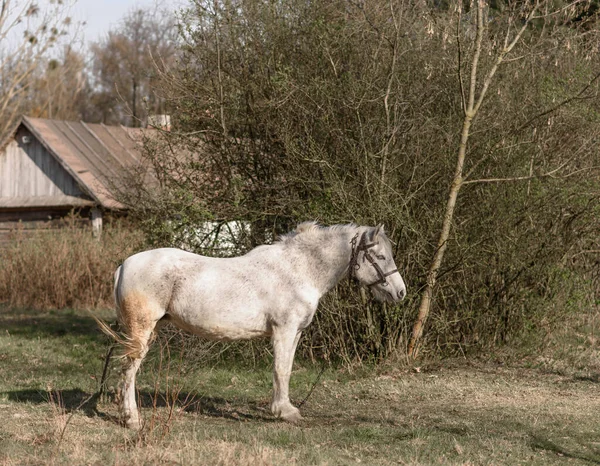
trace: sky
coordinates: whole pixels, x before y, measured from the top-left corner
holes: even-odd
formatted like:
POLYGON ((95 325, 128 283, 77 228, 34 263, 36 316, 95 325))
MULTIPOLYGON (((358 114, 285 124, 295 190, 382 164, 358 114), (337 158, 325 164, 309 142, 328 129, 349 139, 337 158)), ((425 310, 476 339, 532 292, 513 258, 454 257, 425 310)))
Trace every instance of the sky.
MULTIPOLYGON (((152 8, 157 4, 157 0, 77 0, 72 9, 72 16, 74 20, 87 23, 82 28, 85 43, 94 42, 104 37, 110 28, 117 26, 121 19, 131 10, 138 7, 147 8, 152 8)), ((178 0, 174 1, 168 0, 159 2, 160 8, 166 8, 175 10, 186 3, 182 0, 178 0)))
MULTIPOLYGON (((77 41, 72 45, 81 44, 84 51, 91 42, 96 42, 104 38, 110 29, 116 27, 128 12, 136 8, 156 8, 177 11, 189 4, 189 0, 66 0, 65 5, 69 8, 67 14, 72 20, 73 25, 81 24, 77 31, 77 41)), ((33 26, 29 25, 25 22, 21 22, 11 29, 5 42, 0 43, 0 53, 5 45, 17 45, 21 43, 24 31, 33 26)), ((53 0, 12 0, 12 17, 23 11, 24 7, 32 3, 40 5, 42 13, 49 7, 53 0)), ((43 17, 40 13, 33 20, 34 25, 43 17)))

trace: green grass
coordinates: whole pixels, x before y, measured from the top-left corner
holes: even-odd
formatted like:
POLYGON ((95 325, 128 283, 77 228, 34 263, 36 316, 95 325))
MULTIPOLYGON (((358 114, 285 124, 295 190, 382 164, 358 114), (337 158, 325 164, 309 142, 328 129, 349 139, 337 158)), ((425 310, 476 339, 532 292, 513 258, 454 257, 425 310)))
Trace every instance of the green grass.
MULTIPOLYGON (((269 411, 271 380, 269 361, 255 365, 224 360, 202 365, 181 356, 180 349, 172 345, 169 359, 162 339, 157 340, 140 374, 138 387, 146 426, 139 434, 119 427, 113 393, 118 377, 117 363, 110 373, 108 400, 93 398, 98 386, 106 343, 88 313, 75 311, 44 313, 4 309, 0 309, 0 464, 291 464, 509 464, 600 464, 600 388, 595 375, 579 371, 551 370, 544 364, 508 367, 471 361, 431 363, 419 369, 387 366, 351 372, 341 369, 327 369, 312 396, 302 408, 305 421, 296 426, 274 420, 269 411)), ((292 375, 291 394, 296 404, 308 393, 321 368, 298 362, 292 375)))

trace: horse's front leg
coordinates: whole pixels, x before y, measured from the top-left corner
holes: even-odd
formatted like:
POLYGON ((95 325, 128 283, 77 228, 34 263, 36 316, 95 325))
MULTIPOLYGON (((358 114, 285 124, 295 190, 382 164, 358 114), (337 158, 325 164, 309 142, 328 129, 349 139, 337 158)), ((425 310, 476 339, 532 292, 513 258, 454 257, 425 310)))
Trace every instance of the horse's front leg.
POLYGON ((271 409, 274 415, 290 422, 296 422, 301 420, 302 418, 298 409, 292 405, 289 399, 289 381, 292 369, 295 351, 301 335, 301 331, 295 328, 274 328, 272 338, 274 354, 274 363, 273 382, 274 388, 271 409))

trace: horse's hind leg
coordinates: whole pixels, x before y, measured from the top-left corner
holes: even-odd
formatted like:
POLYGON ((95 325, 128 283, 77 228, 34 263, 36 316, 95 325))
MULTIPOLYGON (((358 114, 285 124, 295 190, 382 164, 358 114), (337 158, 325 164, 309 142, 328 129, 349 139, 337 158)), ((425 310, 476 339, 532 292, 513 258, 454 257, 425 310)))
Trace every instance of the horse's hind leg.
POLYGON ((135 377, 143 358, 132 358, 127 355, 123 368, 123 381, 120 392, 120 410, 122 419, 126 426, 127 427, 133 429, 139 429, 141 425, 139 414, 136 403, 135 396, 135 377))
POLYGON ((140 419, 135 397, 135 377, 143 359, 147 353, 149 343, 157 321, 157 316, 161 313, 145 299, 129 297, 123 300, 118 311, 120 321, 125 330, 127 340, 125 346, 125 361, 123 367, 123 381, 120 392, 120 409, 123 420, 128 428, 137 429, 141 427, 140 419))
POLYGON ((290 422, 296 422, 301 420, 302 418, 298 409, 292 405, 289 399, 289 381, 291 374, 295 352, 301 333, 296 328, 290 329, 278 328, 274 328, 272 338, 274 353, 273 394, 271 409, 274 415, 290 422))

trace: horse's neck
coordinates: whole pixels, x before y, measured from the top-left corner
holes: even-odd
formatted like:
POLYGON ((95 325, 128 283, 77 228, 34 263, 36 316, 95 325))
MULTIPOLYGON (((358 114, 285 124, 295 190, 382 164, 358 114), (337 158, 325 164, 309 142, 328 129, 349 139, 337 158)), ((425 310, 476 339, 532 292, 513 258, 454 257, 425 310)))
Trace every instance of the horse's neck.
POLYGON ((351 228, 335 231, 324 231, 312 242, 305 243, 303 249, 306 253, 305 256, 307 258, 306 271, 307 277, 320 292, 321 296, 337 285, 337 284, 345 275, 348 269, 352 252, 352 238, 358 233, 358 229, 351 228))

